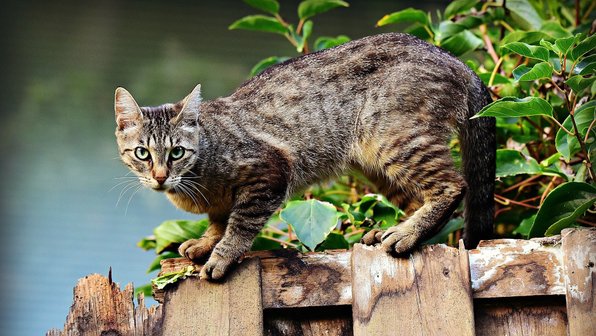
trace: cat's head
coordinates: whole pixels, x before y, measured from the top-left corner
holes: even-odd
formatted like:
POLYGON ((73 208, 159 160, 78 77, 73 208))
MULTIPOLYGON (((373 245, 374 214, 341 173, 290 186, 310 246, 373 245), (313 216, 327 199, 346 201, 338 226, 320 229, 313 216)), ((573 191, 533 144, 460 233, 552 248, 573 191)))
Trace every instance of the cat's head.
POLYGON ((198 117, 201 100, 199 84, 184 100, 174 104, 166 104, 155 107, 140 107, 129 92, 123 88, 117 88, 115 94, 116 137, 122 162, 136 174, 142 184, 155 190, 162 191, 172 190, 177 187, 184 188, 184 175, 190 172, 197 160, 199 136, 198 125, 198 117))

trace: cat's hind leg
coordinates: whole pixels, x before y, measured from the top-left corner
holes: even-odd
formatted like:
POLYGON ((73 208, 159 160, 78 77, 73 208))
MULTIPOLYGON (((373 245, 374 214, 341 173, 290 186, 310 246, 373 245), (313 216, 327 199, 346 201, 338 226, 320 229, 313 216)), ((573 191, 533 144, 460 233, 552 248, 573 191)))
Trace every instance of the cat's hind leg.
POLYGON ((456 171, 451 158, 449 148, 445 145, 436 144, 422 148, 407 156, 407 151, 401 151, 383 164, 383 173, 387 180, 411 190, 416 190, 423 202, 422 206, 413 213, 406 221, 388 229, 384 232, 375 232, 363 237, 363 242, 377 242, 380 236, 381 244, 386 251, 398 254, 408 252, 430 233, 434 231, 446 222, 461 200, 465 191, 466 185, 464 180, 460 173, 456 171))

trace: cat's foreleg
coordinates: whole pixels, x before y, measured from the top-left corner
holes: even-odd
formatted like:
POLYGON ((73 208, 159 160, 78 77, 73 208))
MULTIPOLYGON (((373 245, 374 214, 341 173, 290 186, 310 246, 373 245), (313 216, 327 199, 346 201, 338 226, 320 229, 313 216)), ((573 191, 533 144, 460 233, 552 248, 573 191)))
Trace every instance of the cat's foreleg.
POLYGON ((279 183, 273 185, 265 181, 269 176, 264 176, 262 180, 248 186, 244 186, 238 193, 235 204, 232 208, 225 231, 221 240, 216 245, 207 262, 201 270, 200 275, 201 279, 218 280, 222 279, 232 265, 246 252, 251 248, 253 240, 263 227, 270 217, 277 209, 281 205, 286 193, 285 185, 281 189, 279 183))
POLYGON ((200 263, 205 262, 209 255, 216 245, 223 237, 225 230, 225 220, 214 220, 212 216, 209 216, 210 221, 210 225, 201 237, 197 239, 191 239, 181 244, 178 250, 179 254, 195 262, 200 263))

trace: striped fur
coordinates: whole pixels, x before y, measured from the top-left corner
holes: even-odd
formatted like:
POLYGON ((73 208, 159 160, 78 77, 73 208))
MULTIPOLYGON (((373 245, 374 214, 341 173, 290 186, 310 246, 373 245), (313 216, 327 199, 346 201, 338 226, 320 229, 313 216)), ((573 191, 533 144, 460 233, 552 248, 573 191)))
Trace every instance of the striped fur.
POLYGON ((249 249, 253 239, 270 216, 290 194, 315 182, 336 176, 352 168, 361 169, 394 203, 409 201, 413 213, 406 221, 384 232, 371 232, 362 239, 367 244, 380 243, 388 252, 401 253, 409 251, 421 240, 442 226, 467 192, 466 245, 470 246, 489 236, 492 229, 495 152, 494 119, 468 119, 490 100, 486 89, 472 71, 451 55, 423 41, 405 34, 382 34, 361 39, 330 49, 300 57, 270 68, 245 83, 230 96, 201 102, 199 86, 183 102, 141 109, 127 91, 118 88, 116 95, 117 138, 123 161, 150 187, 163 190, 175 205, 187 211, 208 214, 212 224, 204 237, 180 245, 180 253, 193 260, 208 260, 200 275, 209 279, 221 279, 231 265, 249 249), (463 158, 463 174, 455 168, 447 142, 455 132, 460 135, 463 158), (140 146, 147 146, 156 162, 139 161, 133 151, 140 146), (166 159, 173 146, 182 146, 187 149, 184 157, 173 162, 166 159), (160 187, 152 177, 157 170, 168 175, 165 184, 160 187))

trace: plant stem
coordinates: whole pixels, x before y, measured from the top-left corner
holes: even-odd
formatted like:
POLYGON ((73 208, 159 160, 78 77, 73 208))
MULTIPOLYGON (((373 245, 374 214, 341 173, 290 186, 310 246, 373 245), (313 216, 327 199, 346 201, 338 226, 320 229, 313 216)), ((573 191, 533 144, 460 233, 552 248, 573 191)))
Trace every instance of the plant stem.
POLYGON ((584 142, 587 142, 590 133, 592 128, 593 128, 596 122, 596 119, 594 119, 589 126, 586 131, 586 134, 584 138, 584 142))
POLYGON ((299 35, 300 35, 302 29, 305 21, 302 19, 301 19, 298 24, 296 30, 296 34, 299 35))
POLYGON ((580 145, 581 150, 585 157, 584 162, 584 163, 588 169, 589 174, 592 180, 594 181, 595 179, 595 175, 589 155, 584 142, 578 129, 575 119, 574 114, 570 113, 570 117, 575 131, 576 138, 577 138, 580 145))
POLYGON ((575 25, 576 27, 580 25, 581 20, 580 11, 580 0, 575 0, 575 25))
POLYGON ((506 193, 516 189, 517 188, 521 186, 524 186, 529 183, 537 179, 542 177, 542 175, 535 175, 514 185, 502 191, 504 193, 506 193))
POLYGON ((484 40, 487 51, 495 63, 498 63, 499 59, 499 57, 494 48, 492 42, 489 37, 487 33, 487 28, 485 24, 479 26, 479 28, 481 32, 483 40, 484 40))
POLYGON ((497 194, 495 194, 495 200, 499 203, 505 205, 513 204, 528 208, 535 209, 539 209, 539 207, 537 206, 531 205, 513 200, 510 199, 497 194))
POLYGON ((495 65, 495 66, 492 72, 487 86, 492 86, 495 76, 498 71, 503 60, 503 57, 500 57, 495 65))
POLYGON ((554 177, 553 177, 547 186, 540 198, 540 206, 543 203, 546 197, 554 185, 555 182, 558 177, 556 176, 554 177))

